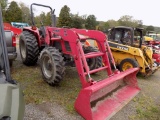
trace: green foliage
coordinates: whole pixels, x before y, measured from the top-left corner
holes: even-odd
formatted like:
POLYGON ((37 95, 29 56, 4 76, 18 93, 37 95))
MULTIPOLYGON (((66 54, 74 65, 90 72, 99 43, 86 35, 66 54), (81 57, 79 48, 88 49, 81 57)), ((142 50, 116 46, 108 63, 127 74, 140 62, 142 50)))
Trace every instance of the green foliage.
POLYGON ((10 4, 8 9, 7 9, 5 14, 6 22, 22 22, 22 11, 18 5, 15 1, 12 1, 11 4, 10 4))
POLYGON ((35 23, 37 27, 43 26, 41 25, 43 24, 44 26, 45 20, 45 13, 44 12, 40 12, 42 13, 38 16, 36 16, 34 20, 35 20, 35 23))
POLYGON ((71 18, 70 27, 73 28, 82 28, 83 27, 84 19, 82 17, 78 16, 78 14, 73 15, 75 14, 71 14, 71 18))
POLYGON ((138 26, 136 27, 143 28, 143 21, 141 20, 137 20, 138 24, 138 26))
POLYGON ((5 12, 5 10, 7 6, 8 0, 0 0, 1 10, 2 8, 3 21, 5 21, 5 16, 4 18, 5 15, 6 10, 5 12))
POLYGON ((40 15, 35 17, 35 23, 37 27, 39 27, 43 25, 46 26, 51 26, 52 22, 51 15, 49 11, 47 14, 43 12, 40 14, 40 15))
POLYGON ((57 26, 59 27, 68 26, 69 28, 71 21, 70 12, 70 8, 66 5, 63 7, 62 8, 59 15, 58 22, 57 26))
POLYGON ((48 25, 52 25, 52 23, 51 12, 48 12, 46 15, 45 20, 45 24, 48 25))
POLYGON ((134 17, 127 15, 125 15, 121 17, 120 18, 118 21, 112 19, 105 22, 99 22, 99 25, 97 26, 101 26, 100 27, 103 31, 107 32, 107 30, 113 27, 118 26, 123 26, 134 27, 138 27, 143 28, 143 24, 142 20, 136 20, 132 18, 134 17))
POLYGON ((154 29, 156 33, 160 34, 160 27, 155 27, 154 25, 154 29))
POLYGON ((143 36, 145 36, 147 32, 145 28, 143 30, 143 36))
POLYGON ((31 16, 29 7, 24 3, 22 2, 19 3, 22 13, 22 22, 24 22, 30 24, 31 24, 30 16, 31 16))
POLYGON ((119 23, 117 21, 113 20, 107 20, 109 21, 105 22, 105 28, 108 29, 119 25, 119 23))
POLYGON ((96 17, 93 15, 89 15, 86 20, 86 21, 85 25, 86 29, 96 29, 97 24, 98 24, 96 20, 96 17))
POLYGON ((9 0, 0 0, 0 4, 3 10, 4 9, 5 9, 7 5, 8 1, 9 0))
MULTIPOLYGON (((142 21, 137 20, 133 19, 133 16, 125 15, 121 17, 118 21, 119 25, 124 26, 133 27, 137 27, 138 26, 140 22, 142 22, 142 21)), ((141 23, 141 24, 142 24, 142 23, 141 23)))
POLYGON ((150 26, 152 25, 148 26, 147 26, 146 30, 149 31, 154 31, 154 26, 150 26))
POLYGON ((136 114, 137 112, 136 116, 131 116, 132 118, 137 119, 145 119, 152 120, 150 119, 157 120, 158 120, 160 111, 159 108, 160 107, 156 105, 151 97, 149 97, 144 94, 142 94, 141 97, 135 98, 135 101, 134 101, 136 104, 136 114))
POLYGON ((107 29, 111 28, 110 25, 110 23, 108 21, 104 23, 104 27, 107 29))
POLYGON ((46 17, 45 12, 42 12, 39 17, 41 18, 39 20, 41 24, 46 25, 45 22, 46 24, 46 17))
POLYGON ((108 33, 108 29, 112 28, 113 27, 118 26, 120 24, 116 21, 111 19, 112 20, 108 20, 106 23, 105 21, 101 27, 102 29, 101 30, 106 33, 108 33))
POLYGON ((97 23, 96 30, 105 31, 105 25, 104 27, 105 22, 101 21, 97 21, 97 23))

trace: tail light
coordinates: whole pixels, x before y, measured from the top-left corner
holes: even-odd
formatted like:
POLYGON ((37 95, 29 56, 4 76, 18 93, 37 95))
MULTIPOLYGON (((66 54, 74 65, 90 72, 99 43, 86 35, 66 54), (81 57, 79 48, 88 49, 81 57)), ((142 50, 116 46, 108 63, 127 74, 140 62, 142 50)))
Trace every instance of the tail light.
POLYGON ((16 47, 16 37, 15 33, 12 37, 12 46, 15 47, 16 47))

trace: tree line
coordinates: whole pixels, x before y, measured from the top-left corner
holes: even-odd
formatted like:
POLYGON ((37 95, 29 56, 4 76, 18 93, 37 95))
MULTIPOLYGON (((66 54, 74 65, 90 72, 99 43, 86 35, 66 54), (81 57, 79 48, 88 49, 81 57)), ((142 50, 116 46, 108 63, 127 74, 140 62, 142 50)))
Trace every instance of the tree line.
MULTIPOLYGON (((64 5, 61 9, 59 16, 56 20, 56 25, 57 27, 61 27, 78 28, 78 29, 82 28, 91 29, 95 29, 100 30, 105 32, 110 28, 117 26, 139 27, 143 27, 144 29, 144 33, 145 35, 146 31, 154 31, 155 29, 153 25, 147 26, 143 25, 143 21, 134 19, 133 16, 125 15, 119 18, 119 20, 97 21, 97 19, 95 15, 81 15, 81 16, 77 13, 78 14, 73 14, 70 12, 70 8, 66 5, 64 5)), ((25 22, 31 25, 31 17, 29 6, 22 2, 18 3, 14 1, 13 1, 10 3, 8 3, 8 0, 1 0, 0 3, 2 8, 3 16, 3 21, 6 22, 25 22)), ((34 19, 37 27, 39 27, 42 25, 43 25, 47 26, 52 24, 51 17, 51 13, 49 12, 47 13, 43 12, 39 15, 37 17, 36 15, 34 19)), ((159 30, 158 32, 160 32, 160 30, 156 28, 156 30, 159 30)))

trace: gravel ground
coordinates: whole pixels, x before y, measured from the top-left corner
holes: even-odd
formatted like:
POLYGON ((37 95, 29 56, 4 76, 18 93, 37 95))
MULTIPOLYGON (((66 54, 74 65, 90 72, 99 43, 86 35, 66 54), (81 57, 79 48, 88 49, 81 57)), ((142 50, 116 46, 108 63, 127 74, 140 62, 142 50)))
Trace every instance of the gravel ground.
POLYGON ((63 108, 63 107, 55 103, 46 103, 38 105, 30 104, 26 105, 25 110, 25 115, 24 120, 84 120, 78 115, 73 115, 66 112, 63 108))

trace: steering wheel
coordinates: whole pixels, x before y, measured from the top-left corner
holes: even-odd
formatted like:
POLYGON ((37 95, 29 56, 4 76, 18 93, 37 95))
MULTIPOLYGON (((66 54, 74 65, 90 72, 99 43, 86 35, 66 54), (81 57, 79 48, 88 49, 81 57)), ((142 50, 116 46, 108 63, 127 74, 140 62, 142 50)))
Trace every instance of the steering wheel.
POLYGON ((129 38, 122 38, 122 41, 121 39, 122 44, 131 46, 131 39, 129 38))

